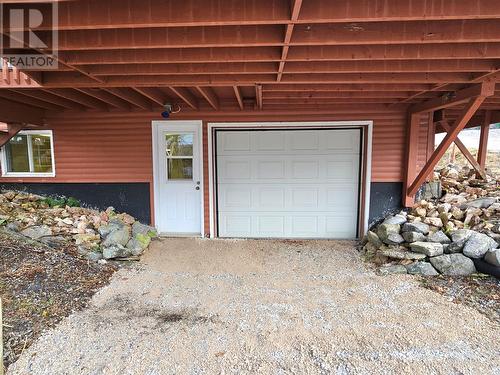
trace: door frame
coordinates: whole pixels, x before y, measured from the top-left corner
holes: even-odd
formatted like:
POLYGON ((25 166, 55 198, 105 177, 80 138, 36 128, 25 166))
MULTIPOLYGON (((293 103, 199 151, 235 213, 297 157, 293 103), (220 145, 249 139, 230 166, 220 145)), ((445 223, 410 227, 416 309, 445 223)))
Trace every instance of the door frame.
POLYGON ((215 163, 217 162, 215 153, 216 149, 214 142, 216 140, 214 136, 216 130, 232 129, 245 130, 276 129, 276 130, 299 129, 321 129, 358 128, 363 129, 363 142, 360 152, 361 166, 359 207, 359 212, 362 216, 362 221, 358 224, 359 230, 358 236, 359 238, 369 230, 369 215, 371 188, 372 141, 373 133, 373 121, 366 121, 330 121, 298 122, 294 121, 286 122, 213 122, 207 124, 208 144, 208 149, 209 209, 209 220, 210 238, 216 238, 216 225, 217 215, 215 211, 216 204, 215 199, 217 199, 215 195, 216 189, 215 163))
POLYGON ((169 130, 173 126, 182 128, 184 126, 192 126, 197 127, 198 135, 199 169, 200 193, 201 197, 200 202, 200 236, 204 238, 204 190, 203 188, 204 184, 203 180, 204 176, 203 165, 203 122, 200 120, 156 120, 152 122, 152 150, 153 172, 153 191, 154 217, 155 227, 160 214, 159 209, 160 205, 159 180, 160 157, 158 147, 158 137, 160 132, 169 130))

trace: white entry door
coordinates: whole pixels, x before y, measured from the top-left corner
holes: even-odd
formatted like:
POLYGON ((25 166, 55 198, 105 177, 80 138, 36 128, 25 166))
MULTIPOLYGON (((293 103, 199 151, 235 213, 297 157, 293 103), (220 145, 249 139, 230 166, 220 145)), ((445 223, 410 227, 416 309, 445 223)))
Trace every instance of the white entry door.
POLYGON ((200 146, 201 122, 195 121, 163 121, 161 122, 153 122, 155 139, 155 210, 155 223, 160 233, 174 235, 201 235, 202 188, 200 158, 201 154, 200 146))

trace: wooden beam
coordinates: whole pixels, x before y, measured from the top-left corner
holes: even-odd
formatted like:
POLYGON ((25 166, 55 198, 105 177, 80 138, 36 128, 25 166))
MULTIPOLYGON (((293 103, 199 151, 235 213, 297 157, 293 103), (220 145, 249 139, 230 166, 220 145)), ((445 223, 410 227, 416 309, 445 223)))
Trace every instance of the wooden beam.
POLYGON ((300 93, 308 93, 312 92, 316 93, 323 92, 339 93, 341 94, 355 92, 383 92, 387 91, 396 92, 400 92, 417 91, 427 89, 432 86, 428 84, 350 84, 327 84, 323 83, 311 84, 286 84, 283 83, 279 84, 267 84, 263 85, 263 92, 270 92, 293 93, 291 94, 300 93))
POLYGON ((131 90, 128 90, 124 88, 105 88, 105 90, 112 94, 137 107, 147 110, 151 110, 152 106, 150 101, 135 91, 131 90))
MULTIPOLYGON (((160 49, 173 48, 283 46, 286 29, 281 25, 245 25, 243 26, 220 26, 198 27, 160 28, 126 29, 112 30, 96 29, 81 31, 59 31, 58 51, 97 50, 116 50, 145 48, 160 49)), ((475 20, 462 20, 411 22, 381 22, 366 23, 361 26, 349 24, 295 24, 290 42, 290 46, 357 45, 462 43, 500 42, 500 25, 496 19, 477 19, 475 20)), ((44 43, 51 47, 51 42, 48 32, 39 32, 39 36, 44 43)))
POLYGON ((22 104, 37 107, 45 110, 49 110, 60 111, 64 109, 64 107, 57 105, 41 100, 40 100, 20 94, 11 90, 0 90, 0 97, 9 100, 22 104))
POLYGON ((7 132, 3 134, 0 135, 0 147, 3 147, 11 139, 22 130, 25 125, 21 123, 8 123, 7 126, 7 132))
POLYGON ((187 104, 192 108, 196 110, 198 109, 198 101, 194 95, 187 89, 186 88, 169 86, 169 88, 187 104))
POLYGON ((405 181, 403 185, 403 207, 411 207, 414 203, 414 198, 409 194, 408 190, 416 175, 416 166, 417 162, 419 130, 420 126, 420 119, 421 115, 418 113, 409 113, 408 118, 408 122, 406 138, 406 164, 405 172, 406 170, 405 181))
POLYGON ((240 108, 240 110, 242 110, 244 109, 244 105, 242 96, 240 90, 238 86, 233 86, 233 88, 238 104, 240 108))
POLYGON ((460 116, 456 121, 454 125, 434 152, 421 171, 417 176, 413 182, 408 188, 406 192, 406 196, 414 196, 429 174, 433 172, 434 168, 449 147, 457 137, 458 133, 462 130, 483 102, 486 96, 478 96, 471 99, 462 112, 460 116))
POLYGON ((157 88, 140 88, 134 87, 133 89, 148 98, 155 103, 161 105, 159 106, 164 106, 167 101, 169 100, 167 96, 160 90, 157 88))
MULTIPOLYGON (((237 0, 227 0, 222 7, 220 0, 188 0, 171 5, 163 0, 148 0, 147 7, 142 0, 128 0, 126 7, 115 6, 118 3, 107 1, 59 1, 59 11, 58 30, 86 30, 111 28, 116 29, 122 28, 169 27, 185 27, 260 24, 286 24, 289 20, 289 0, 255 0, 248 2, 237 0)), ((441 20, 499 18, 500 6, 495 0, 477 0, 473 1, 461 0, 429 0, 416 2, 409 0, 386 0, 382 3, 364 0, 338 0, 334 2, 319 0, 307 0, 299 22, 310 23, 380 22, 441 20)), ((49 29, 50 25, 44 22, 40 29, 49 29)))
POLYGON ((107 110, 108 108, 103 102, 98 100, 79 91, 70 89, 46 89, 44 91, 66 99, 70 100, 74 102, 85 106, 89 108, 101 110, 107 110))
MULTIPOLYGON (((486 179, 486 174, 484 168, 480 166, 480 165, 462 142, 457 136, 453 141, 458 148, 476 171, 482 179, 486 179)), ((452 130, 451 126, 445 121, 442 121, 440 125, 444 128, 444 129, 448 134, 452 130)))
POLYGON ((205 87, 195 86, 198 91, 207 101, 215 110, 219 110, 219 101, 217 96, 213 90, 209 87, 205 87))
POLYGON ((346 24, 330 24, 296 25, 290 45, 350 45, 397 44, 411 43, 418 44, 450 43, 495 42, 500 41, 500 26, 497 20, 454 20, 448 21, 406 22, 381 22, 367 23, 360 25, 346 24))
POLYGON ((125 101, 121 99, 110 93, 100 89, 90 88, 76 88, 76 90, 81 92, 87 95, 95 98, 110 106, 117 108, 126 110, 130 110, 130 105, 125 101))
MULTIPOLYGON (((233 63, 225 62, 227 63, 169 64, 148 64, 144 64, 93 65, 88 67, 89 71, 98 76, 135 75, 178 75, 201 74, 257 74, 276 73, 277 69, 277 64, 272 62, 253 62, 249 63, 237 62, 233 63)), ((486 64, 483 64, 482 69, 476 71, 486 71, 486 64)), ((471 66, 474 64, 468 64, 471 66)))
POLYGON ((292 37, 293 31, 295 24, 299 17, 300 10, 302 5, 302 0, 291 0, 291 15, 290 19, 291 23, 289 23, 286 27, 284 42, 284 46, 282 47, 282 51, 281 60, 278 68, 277 81, 280 82, 282 77, 287 58, 289 50, 289 45, 292 37))
POLYGON ((482 171, 484 171, 486 166, 487 156, 488 140, 490 127, 491 123, 492 113, 490 110, 486 111, 484 120, 481 126, 481 129, 479 147, 477 157, 477 161, 482 171))
POLYGON ((30 125, 43 126, 44 124, 45 111, 39 108, 21 104, 8 100, 4 99, 0 99, 0 122, 8 123, 12 123, 30 125))
POLYGON ((407 61, 403 60, 365 61, 343 61, 289 62, 287 64, 284 73, 290 74, 295 73, 319 73, 323 74, 334 73, 369 73, 378 72, 382 73, 435 72, 444 72, 448 73, 453 72, 490 72, 492 73, 497 71, 497 64, 495 60, 484 59, 482 60, 473 60, 469 59, 463 60, 411 60, 407 61))
POLYGON ((412 113, 419 113, 435 111, 462 104, 467 102, 472 98, 480 96, 487 97, 494 94, 495 86, 495 82, 488 82, 484 84, 478 84, 456 92, 451 94, 434 99, 429 100, 423 103, 412 106, 409 110, 412 113))
POLYGON ((435 125, 434 118, 435 112, 430 112, 429 114, 428 123, 427 144, 426 156, 426 160, 427 162, 434 151, 435 147, 435 131, 436 127, 435 125))
MULTIPOLYGON (((333 74, 284 74, 281 82, 291 84, 366 84, 432 84, 453 82, 457 84, 470 82, 470 73, 335 73, 333 74)), ((183 87, 206 86, 253 86, 257 83, 262 84, 269 84, 276 83, 276 74, 218 75, 201 74, 197 75, 151 76, 132 75, 116 76, 109 76, 104 83, 98 87, 162 87, 166 86, 183 87)), ((45 72, 44 77, 44 83, 43 88, 55 88, 96 87, 95 82, 81 75, 68 72, 45 72)), ((13 88, 5 85, 0 80, 0 88, 13 88)))
MULTIPOLYGON (((289 49, 286 61, 293 62, 336 61, 394 61, 447 60, 452 63, 457 60, 500 59, 500 43, 449 43, 447 44, 415 44, 375 45, 363 46, 357 45, 341 46, 294 46, 289 49)), ((73 65, 90 65, 85 69, 90 69, 92 65, 158 64, 217 63, 252 62, 279 62, 283 56, 280 46, 270 46, 268 47, 235 47, 213 48, 168 48, 148 49, 142 48, 130 50, 126 49, 122 50, 98 51, 91 50, 74 52, 69 51, 60 53, 64 60, 73 65)))
POLYGON ((28 90, 12 90, 19 94, 25 96, 29 98, 34 98, 35 100, 39 100, 43 101, 62 107, 66 109, 77 110, 85 110, 84 106, 71 100, 55 95, 51 93, 40 90, 28 90))
POLYGON ((262 85, 258 84, 256 86, 255 84, 256 98, 256 105, 259 110, 262 110, 263 106, 263 98, 262 85))

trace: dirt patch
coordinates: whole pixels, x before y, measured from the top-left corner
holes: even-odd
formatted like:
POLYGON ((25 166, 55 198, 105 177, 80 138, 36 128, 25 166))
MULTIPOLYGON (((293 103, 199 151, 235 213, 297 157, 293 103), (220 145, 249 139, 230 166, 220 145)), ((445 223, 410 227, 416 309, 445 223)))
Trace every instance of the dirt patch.
POLYGON ((439 277, 425 278, 421 280, 421 284, 426 288, 439 293, 446 297, 449 301, 466 305, 474 308, 491 320, 500 324, 500 280, 495 278, 483 275, 476 275, 468 277, 448 277, 441 275, 439 277))
POLYGON ((74 248, 70 246, 64 246, 57 250, 41 245, 34 245, 19 238, 0 231, 0 293, 3 305, 4 343, 4 362, 6 367, 12 364, 32 343, 45 330, 54 326, 64 317, 86 306, 94 293, 106 284, 115 270, 114 266, 102 265, 79 258, 74 248))

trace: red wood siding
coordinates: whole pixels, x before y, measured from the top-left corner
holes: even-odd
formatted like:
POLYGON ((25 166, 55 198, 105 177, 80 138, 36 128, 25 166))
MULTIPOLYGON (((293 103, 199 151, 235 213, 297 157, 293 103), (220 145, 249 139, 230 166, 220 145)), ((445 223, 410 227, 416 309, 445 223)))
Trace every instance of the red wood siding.
MULTIPOLYGON (((52 129, 54 133, 56 178, 26 178, 22 179, 0 178, 0 181, 21 182, 147 182, 152 184, 153 178, 152 170, 151 121, 160 119, 158 113, 131 112, 121 113, 99 113, 95 112, 79 113, 66 112, 48 119, 47 129, 52 129)), ((377 108, 362 113, 362 108, 340 108, 333 114, 318 114, 312 113, 300 115, 281 114, 265 115, 254 115, 234 113, 230 114, 212 114, 205 116, 195 113, 179 115, 175 119, 202 119, 204 123, 203 136, 205 211, 208 215, 208 165, 207 122, 315 121, 370 120, 374 122, 372 152, 372 182, 398 182, 403 180, 404 156, 404 142, 406 135, 406 111, 402 108, 377 108)), ((427 137, 425 127, 422 126, 422 139, 419 145, 419 163, 424 162, 427 137)), ((208 220, 205 221, 205 230, 208 234, 208 220)))

